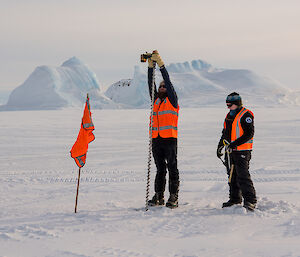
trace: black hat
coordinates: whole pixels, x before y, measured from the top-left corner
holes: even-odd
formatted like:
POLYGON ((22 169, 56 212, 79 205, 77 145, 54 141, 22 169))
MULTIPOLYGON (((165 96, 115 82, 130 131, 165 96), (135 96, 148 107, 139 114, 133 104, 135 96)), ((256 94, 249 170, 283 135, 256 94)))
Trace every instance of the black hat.
POLYGON ((242 99, 240 95, 238 93, 234 92, 230 94, 229 94, 226 99, 226 103, 229 103, 234 104, 238 106, 242 106, 242 99))

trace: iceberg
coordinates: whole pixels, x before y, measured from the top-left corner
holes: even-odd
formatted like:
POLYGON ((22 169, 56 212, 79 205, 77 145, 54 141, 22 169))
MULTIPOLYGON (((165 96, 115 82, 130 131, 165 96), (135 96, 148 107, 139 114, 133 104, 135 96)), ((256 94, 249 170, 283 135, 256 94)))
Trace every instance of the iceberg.
MULTIPOLYGON (((257 74, 249 70, 237 69, 229 69, 217 68, 205 61, 201 60, 194 60, 190 62, 177 63, 166 66, 170 76, 171 81, 178 95, 179 103, 181 107, 190 107, 213 106, 224 104, 225 98, 228 94, 234 91, 240 93, 245 102, 249 101, 253 105, 268 105, 273 106, 279 104, 284 104, 288 103, 292 91, 276 81, 266 77, 257 74)), ((150 102, 147 81, 147 67, 135 66, 133 79, 129 80, 126 87, 119 86, 124 82, 122 80, 110 86, 104 94, 113 101, 124 105, 128 108, 141 108, 150 107, 150 102)), ((162 79, 159 69, 157 67, 156 74, 156 84, 159 84, 162 79)))
POLYGON ((60 67, 55 67, 43 65, 36 68, 23 84, 13 90, 10 95, 7 104, 0 107, 0 110, 51 110, 77 106, 81 107, 85 101, 87 93, 89 93, 92 107, 97 108, 115 108, 116 105, 108 98, 102 94, 96 75, 82 62, 77 57, 73 57, 65 61, 60 67))
MULTIPOLYGON (((59 67, 48 66, 44 65, 36 68, 23 84, 13 90, 10 94, 6 105, 0 106, 0 110, 49 110, 73 107, 82 107, 85 101, 87 92, 89 93, 91 106, 98 109, 135 108, 149 108, 150 102, 147 79, 147 66, 138 65, 134 67, 133 77, 119 80, 108 87, 106 91, 102 90, 95 74, 89 67, 76 57, 72 57, 66 61, 59 67)), ((201 60, 195 60, 181 63, 172 63, 166 66, 170 76, 171 81, 178 95, 179 103, 181 107, 192 107, 215 106, 224 105, 225 97, 230 93, 234 91, 238 92, 243 98, 243 102, 252 106, 270 106, 294 104, 299 105, 300 101, 299 92, 292 91, 273 79, 262 76, 257 74, 252 71, 243 69, 231 69, 217 68, 205 61, 201 60)), ((157 85, 163 79, 158 67, 155 76, 157 85)))

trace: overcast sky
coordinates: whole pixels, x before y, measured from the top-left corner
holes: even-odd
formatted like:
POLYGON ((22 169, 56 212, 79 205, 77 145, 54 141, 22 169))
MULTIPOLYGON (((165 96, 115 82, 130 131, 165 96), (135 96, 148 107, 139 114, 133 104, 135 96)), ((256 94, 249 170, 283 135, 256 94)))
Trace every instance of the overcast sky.
POLYGON ((43 65, 59 66, 70 57, 76 56, 89 66, 97 74, 100 84, 106 86, 120 79, 132 77, 134 65, 139 64, 139 56, 144 51, 158 49, 165 63, 189 61, 196 59, 203 59, 215 66, 226 68, 245 68, 273 78, 291 88, 300 89, 300 0, 186 0, 182 1, 170 0, 122 0, 111 1, 91 0, 0 0, 0 90, 10 90, 20 85, 30 74, 36 66, 43 65))

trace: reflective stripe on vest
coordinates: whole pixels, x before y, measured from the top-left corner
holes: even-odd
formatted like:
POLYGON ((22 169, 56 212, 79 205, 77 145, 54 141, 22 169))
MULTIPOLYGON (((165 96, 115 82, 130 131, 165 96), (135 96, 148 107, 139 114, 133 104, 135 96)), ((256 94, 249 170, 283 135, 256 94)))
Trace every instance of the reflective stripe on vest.
MULTIPOLYGON (((241 137, 244 133, 243 129, 241 125, 241 119, 245 113, 249 112, 254 116, 252 112, 243 107, 242 108, 238 114, 236 116, 232 124, 231 137, 231 142, 232 142, 241 137)), ((245 143, 241 145, 237 146, 236 150, 240 151, 243 150, 252 150, 253 144, 253 138, 250 139, 250 140, 245 143)))
MULTIPOLYGON (((171 126, 161 126, 163 127, 159 127, 160 132, 161 131, 163 130, 172 129, 177 130, 177 127, 171 126)), ((154 131, 157 131, 159 129, 156 127, 152 127, 153 132, 154 131)))
POLYGON ((176 108, 173 107, 168 98, 167 98, 162 101, 158 97, 154 103, 153 112, 152 137, 153 138, 157 138, 159 134, 159 136, 165 138, 171 138, 169 137, 177 138, 177 134, 178 128, 177 129, 178 118, 179 106, 176 108))
MULTIPOLYGON (((160 111, 159 110, 158 115, 169 114, 173 114, 177 116, 178 116, 178 113, 175 111, 169 110, 165 110, 167 111, 160 111)), ((153 112, 153 115, 157 115, 157 112, 153 112)))

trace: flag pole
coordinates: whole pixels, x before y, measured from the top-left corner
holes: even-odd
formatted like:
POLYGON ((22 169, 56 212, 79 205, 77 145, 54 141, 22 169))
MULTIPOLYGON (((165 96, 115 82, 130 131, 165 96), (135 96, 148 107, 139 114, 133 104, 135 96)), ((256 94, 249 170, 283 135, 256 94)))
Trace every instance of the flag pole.
POLYGON ((77 189, 76 197, 75 208, 75 213, 77 213, 77 209, 78 195, 79 189, 80 175, 81 168, 79 168, 78 178, 77 189))

